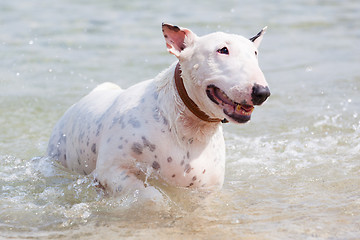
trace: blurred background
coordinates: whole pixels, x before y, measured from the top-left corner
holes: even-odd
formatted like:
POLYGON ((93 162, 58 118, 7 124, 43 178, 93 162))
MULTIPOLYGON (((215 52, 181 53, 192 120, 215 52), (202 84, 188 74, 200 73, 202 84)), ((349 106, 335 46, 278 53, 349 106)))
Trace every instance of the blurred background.
POLYGON ((0 2, 0 236, 6 238, 65 238, 86 236, 92 238, 112 239, 116 237, 167 239, 170 235, 174 238, 239 239, 357 239, 360 235, 360 5, 358 0, 300 0, 288 1, 282 0, 166 1, 74 0, 33 1, 14 0, 0 2), (211 194, 204 199, 196 193, 183 190, 174 191, 165 187, 163 191, 166 200, 151 207, 139 203, 135 193, 120 199, 110 198, 95 190, 90 179, 67 171, 43 158, 52 128, 67 108, 99 84, 106 81, 114 82, 125 88, 141 81, 152 78, 177 59, 167 52, 161 29, 162 21, 188 28, 200 36, 217 31, 221 31, 251 37, 266 25, 268 30, 260 47, 259 63, 268 81, 272 95, 264 105, 255 109, 251 122, 243 125, 224 125, 225 138, 227 145, 227 170, 224 188, 219 192, 211 194))

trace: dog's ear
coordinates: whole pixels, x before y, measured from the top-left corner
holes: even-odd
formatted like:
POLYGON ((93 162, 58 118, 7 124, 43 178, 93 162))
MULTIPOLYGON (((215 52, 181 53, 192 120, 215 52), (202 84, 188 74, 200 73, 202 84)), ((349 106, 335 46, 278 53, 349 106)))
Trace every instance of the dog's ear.
POLYGON ((168 51, 177 57, 179 57, 181 51, 185 49, 187 47, 193 44, 194 40, 196 36, 191 30, 185 28, 181 28, 177 26, 172 25, 163 23, 162 26, 162 30, 166 43, 166 44, 168 51))
POLYGON ((258 34, 251 38, 250 37, 250 41, 252 41, 256 47, 257 48, 258 48, 263 38, 264 33, 265 34, 267 27, 268 26, 264 27, 258 34))

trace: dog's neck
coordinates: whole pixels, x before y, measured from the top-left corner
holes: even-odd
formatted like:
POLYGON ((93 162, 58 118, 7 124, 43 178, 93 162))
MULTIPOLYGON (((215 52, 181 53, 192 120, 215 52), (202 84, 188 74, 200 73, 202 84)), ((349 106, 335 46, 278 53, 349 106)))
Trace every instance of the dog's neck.
POLYGON ((185 88, 182 77, 181 76, 181 67, 179 62, 178 62, 175 68, 174 74, 174 78, 176 89, 181 99, 186 107, 197 117, 202 120, 206 122, 221 122, 222 120, 218 118, 212 118, 209 116, 199 108, 196 104, 189 96, 185 88))
POLYGON ((204 113, 209 119, 216 119, 216 121, 206 121, 194 114, 186 104, 182 98, 177 88, 175 78, 179 77, 182 81, 181 72, 176 73, 176 71, 180 71, 180 69, 176 70, 178 64, 175 63, 157 76, 156 79, 159 96, 158 100, 159 106, 162 111, 170 121, 169 121, 171 129, 175 131, 174 133, 179 138, 191 138, 196 139, 202 142, 207 142, 217 131, 221 125, 221 119, 211 118, 204 113))

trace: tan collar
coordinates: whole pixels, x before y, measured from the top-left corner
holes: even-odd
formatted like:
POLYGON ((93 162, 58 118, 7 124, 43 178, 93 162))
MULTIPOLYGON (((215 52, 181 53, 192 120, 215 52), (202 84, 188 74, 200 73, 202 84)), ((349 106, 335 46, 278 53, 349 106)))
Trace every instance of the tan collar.
POLYGON ((204 121, 211 122, 221 122, 222 120, 223 119, 216 118, 212 118, 202 111, 200 109, 196 104, 189 96, 185 88, 181 74, 180 64, 178 63, 177 63, 174 74, 175 82, 176 87, 180 97, 184 103, 187 108, 196 116, 202 120, 204 121))

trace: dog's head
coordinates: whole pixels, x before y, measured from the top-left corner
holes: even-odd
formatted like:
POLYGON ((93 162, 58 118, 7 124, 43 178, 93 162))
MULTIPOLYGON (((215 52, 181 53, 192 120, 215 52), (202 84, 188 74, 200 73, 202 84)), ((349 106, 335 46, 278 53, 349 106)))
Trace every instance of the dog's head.
POLYGON ((249 39, 237 35, 218 32, 199 37, 190 30, 167 24, 163 24, 162 28, 168 51, 177 57, 181 66, 182 76, 186 90, 191 99, 196 103, 201 110, 211 117, 223 119, 224 118, 232 122, 242 123, 247 122, 250 118, 255 105, 261 105, 270 95, 268 85, 262 72, 258 64, 258 48, 265 32, 266 27, 255 36, 249 39))

